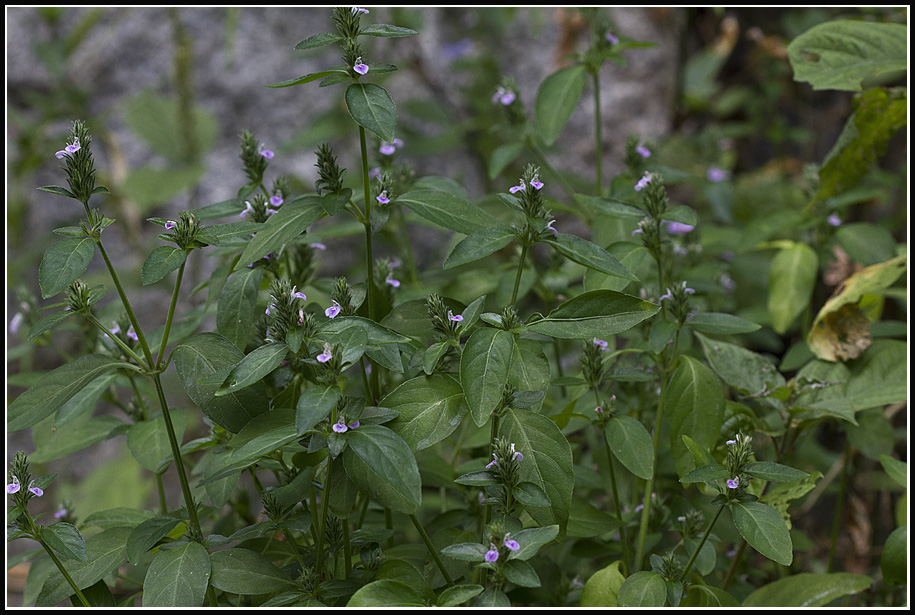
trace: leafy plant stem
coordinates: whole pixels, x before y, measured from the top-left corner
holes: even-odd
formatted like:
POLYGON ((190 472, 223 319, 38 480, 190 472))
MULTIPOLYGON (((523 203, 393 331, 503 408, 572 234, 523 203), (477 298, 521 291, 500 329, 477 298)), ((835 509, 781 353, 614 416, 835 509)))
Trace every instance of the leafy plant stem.
POLYGON ((725 506, 720 505, 715 515, 707 527, 700 542, 692 555, 685 568, 680 579, 682 583, 685 582, 688 576, 690 570, 694 562, 705 543, 713 527, 725 506))
POLYGON ((843 512, 843 506, 845 498, 847 486, 847 482, 852 456, 851 444, 846 440, 842 472, 837 497, 837 503, 835 507, 828 554, 827 571, 830 573, 834 571, 834 563, 837 540, 843 512))
POLYGON ((447 583, 449 587, 454 584, 437 551, 424 528, 415 515, 411 514, 410 518, 423 540, 432 557, 447 583))
POLYGON ((364 217, 366 252, 367 297, 369 309, 369 316, 372 321, 376 320, 376 303, 374 283, 372 239, 371 214, 371 197, 365 129, 360 126, 359 130, 362 161, 364 196, 364 217))
POLYGON ((620 529, 620 538, 623 551, 623 558, 622 562, 623 574, 627 578, 629 575, 629 569, 631 558, 626 531, 623 522, 619 493, 616 480, 615 471, 615 465, 613 459, 613 455, 605 434, 601 434, 604 443, 608 466, 608 472, 617 521, 620 529))
POLYGON ((319 575, 323 574, 324 570, 324 539, 329 507, 329 499, 330 481, 333 459, 328 456, 326 474, 322 496, 322 509, 320 526, 317 531, 318 541, 316 551, 316 565, 319 575))
POLYGON ((120 339, 106 328, 97 318, 94 314, 88 313, 87 318, 90 322, 100 329, 103 333, 113 340, 115 344, 129 356, 135 360, 138 364, 143 365, 144 363, 143 359, 140 357, 120 339))
POLYGON ((163 359, 169 336, 170 331, 173 321, 179 293, 185 270, 186 265, 186 261, 179 267, 172 296, 170 303, 164 328, 163 336, 160 345, 155 367, 157 371, 161 368, 163 359))
POLYGON ((527 245, 523 245, 522 248, 515 280, 511 300, 510 305, 514 306, 516 300, 523 271, 524 261, 529 249, 527 245))
MULTIPOLYGON (((643 507, 639 530, 635 562, 633 569, 637 571, 641 570, 645 541, 647 534, 649 516, 651 504, 651 497, 654 486, 655 472, 646 483, 643 499, 643 507)), ((658 406, 653 437, 653 465, 656 473, 657 460, 663 412, 667 386, 667 374, 665 369, 661 374, 660 383, 661 389, 658 401, 658 406)))
POLYGON ((302 569, 306 568, 305 567, 305 563, 300 552, 299 544, 294 539, 289 530, 284 528, 281 530, 287 542, 293 550, 293 554, 302 569))
POLYGON ((592 72, 595 110, 595 195, 598 197, 602 196, 602 149, 601 122, 600 88, 599 79, 599 72, 596 70, 592 72))
POLYGON ((62 563, 52 549, 41 537, 40 529, 35 523, 28 511, 21 513, 27 518, 29 527, 29 532, 34 539, 37 540, 42 547, 48 554, 61 573, 64 578, 72 588, 84 607, 89 607, 91 606, 62 563))

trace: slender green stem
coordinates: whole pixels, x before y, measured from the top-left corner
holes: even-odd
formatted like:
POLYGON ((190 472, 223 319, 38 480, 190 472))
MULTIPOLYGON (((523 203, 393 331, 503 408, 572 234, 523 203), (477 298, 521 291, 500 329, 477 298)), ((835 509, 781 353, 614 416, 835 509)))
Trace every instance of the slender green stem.
POLYGON ((163 359, 171 328, 173 321, 180 288, 184 274, 186 265, 186 261, 179 267, 166 320, 163 334, 155 367, 157 372, 161 368, 163 359))
POLYGON ((621 544, 623 551, 623 559, 622 564, 624 577, 628 577, 631 558, 625 526, 623 520, 619 494, 615 473, 615 465, 612 452, 605 433, 600 435, 604 442, 606 455, 608 462, 608 473, 614 502, 616 517, 619 524, 621 544))
POLYGON ((316 545, 318 542, 318 533, 319 522, 317 508, 315 489, 313 485, 312 485, 309 491, 309 505, 308 507, 312 517, 311 532, 316 545))
MULTIPOLYGON (((71 577, 62 563, 54 552, 45 542, 41 537, 37 527, 32 524, 35 529, 34 535, 37 536, 38 541, 48 554, 76 595, 84 607, 90 607, 92 606, 71 577)), ((27 511, 25 514, 28 515, 27 511)))
POLYGON ((516 300, 523 271, 524 263, 529 248, 527 245, 523 245, 520 257, 512 294, 510 305, 514 306, 516 300))
POLYGON ((300 552, 299 545, 294 539, 294 538, 289 530, 285 528, 281 530, 287 542, 292 549, 293 550, 293 554, 300 566, 304 570, 305 568, 305 563, 300 552))
POLYGON ((342 519, 343 523, 344 560, 345 566, 345 578, 349 577, 352 571, 352 559, 351 554, 352 548, 349 523, 348 519, 342 519))
POLYGON ((839 529, 841 522, 843 511, 843 507, 847 486, 847 482, 852 454, 851 446, 846 438, 843 467, 837 496, 837 500, 835 508, 828 555, 827 573, 834 572, 834 562, 839 529))
POLYGON ((602 149, 603 151, 601 131, 602 125, 600 97, 599 71, 595 70, 592 74, 593 82, 595 113, 595 168, 596 172, 595 187, 595 195, 599 197, 602 196, 602 149))
POLYGON ((371 213, 371 195, 368 164, 368 157, 365 130, 361 125, 359 129, 362 160, 364 195, 364 217, 366 252, 367 297, 369 309, 369 316, 372 321, 376 320, 376 305, 373 264, 371 213))
POLYGON ((721 505, 706 529, 699 544, 690 558, 681 576, 681 582, 686 582, 690 570, 694 562, 710 534, 713 527, 725 506, 721 505))
POLYGON ((132 358, 140 365, 144 365, 144 360, 140 357, 119 338, 115 335, 100 322, 95 315, 91 313, 87 313, 87 319, 98 328, 106 335, 115 342, 115 343, 123 352, 132 358))
POLYGON ((732 559, 731 564, 722 583, 722 590, 726 591, 729 585, 732 580, 738 564, 746 548, 747 542, 742 540, 735 554, 732 559))
POLYGON ((322 510, 320 527, 318 530, 318 540, 316 554, 316 567, 320 576, 324 571, 324 544, 329 506, 329 498, 331 471, 333 462, 332 458, 328 457, 326 475, 322 497, 322 510))
POLYGON ((449 587, 454 584, 438 553, 421 523, 419 521, 416 516, 411 514, 410 517, 417 530, 420 534, 426 546, 449 587))
MULTIPOLYGON (((393 518, 391 510, 386 507, 384 508, 385 528, 393 531, 393 518)), ((394 546, 393 534, 388 540, 388 547, 391 548, 394 546)))
POLYGON ((662 418, 667 388, 667 376, 666 369, 662 371, 660 381, 661 389, 658 402, 658 406, 653 437, 653 463, 654 471, 651 477, 646 483, 643 499, 643 508, 641 517, 634 565, 633 570, 637 571, 641 570, 645 541, 647 535, 649 514, 651 506, 651 499, 657 467, 657 461, 662 418))

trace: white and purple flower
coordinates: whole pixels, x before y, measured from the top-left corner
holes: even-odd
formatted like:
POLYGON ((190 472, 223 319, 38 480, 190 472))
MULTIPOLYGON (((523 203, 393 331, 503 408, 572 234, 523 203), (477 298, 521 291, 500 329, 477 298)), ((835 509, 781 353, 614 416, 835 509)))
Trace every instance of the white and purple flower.
POLYGON ((62 150, 56 152, 55 155, 57 159, 61 159, 67 154, 73 154, 81 149, 78 138, 74 138, 73 143, 69 144, 62 150))
POLYGON ((357 73, 361 75, 365 75, 369 70, 369 66, 363 63, 362 58, 358 57, 352 69, 357 73))
POLYGON ((325 342, 323 346, 323 352, 316 357, 317 361, 321 363, 326 363, 333 358, 332 353, 332 348, 330 344, 325 342))

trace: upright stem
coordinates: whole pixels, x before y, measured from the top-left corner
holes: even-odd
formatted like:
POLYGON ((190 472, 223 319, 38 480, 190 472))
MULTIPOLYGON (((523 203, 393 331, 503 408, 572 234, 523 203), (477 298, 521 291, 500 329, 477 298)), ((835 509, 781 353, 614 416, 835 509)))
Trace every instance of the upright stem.
POLYGON ((605 434, 601 434, 604 442, 606 454, 608 461, 608 470, 612 491, 612 496, 614 501, 616 517, 619 524, 621 542, 623 551, 623 573, 625 577, 629 577, 629 567, 631 559, 627 537, 622 515, 619 494, 616 481, 615 472, 615 466, 611 450, 605 434))
POLYGON ((695 560, 705 543, 713 527, 721 513, 725 507, 722 504, 718 509, 714 517, 706 529, 700 542, 687 564, 681 576, 681 581, 685 582, 692 566, 695 560))
POLYGON ((852 453, 850 443, 846 440, 843 466, 834 514, 828 557, 827 572, 830 573, 834 571, 834 562, 838 533, 842 517, 843 507, 847 485, 847 481, 852 453))
POLYGON ((174 316, 180 288, 184 274, 186 265, 186 260, 179 268, 168 312, 163 334, 155 367, 156 371, 160 370, 174 316))
POLYGON ((647 533, 652 494, 657 467, 657 461, 662 418, 667 388, 667 379, 666 368, 661 373, 660 384, 661 388, 653 437, 653 463, 654 471, 651 478, 647 481, 643 498, 643 507, 639 530, 634 570, 640 571, 644 552, 644 546, 647 533))
POLYGON ((416 516, 411 514, 410 517, 414 525, 420 534, 426 546, 449 587, 454 584, 438 553, 421 523, 419 521, 416 516))
POLYGON ((83 607, 90 607, 92 606, 86 598, 67 571, 60 560, 54 552, 45 542, 38 533, 37 528, 36 529, 35 535, 38 536, 38 541, 50 557, 62 574, 64 578, 74 591, 75 595, 77 596, 83 607))
POLYGON ((343 533, 344 551, 345 573, 345 577, 348 578, 352 571, 352 560, 351 555, 352 547, 351 543, 349 523, 348 519, 343 519, 343 533))
POLYGON ((516 300, 523 271, 524 261, 529 248, 527 245, 523 245, 520 258, 513 290, 510 305, 514 306, 516 300))
POLYGON ((368 164, 368 157, 365 130, 361 125, 359 129, 362 160, 365 210, 364 217, 366 252, 367 297, 369 309, 369 316, 372 321, 376 320, 376 305, 374 285, 371 217, 371 195, 368 164))
POLYGON ((595 191, 595 195, 599 197, 602 196, 602 157, 601 114, 600 94, 599 71, 595 70, 592 74, 594 95, 595 113, 595 166, 596 170, 595 191))
POLYGON ((329 502, 329 495, 331 472, 331 467, 333 462, 332 458, 328 457, 326 475, 322 497, 322 511, 320 528, 318 529, 316 557, 316 568, 320 576, 324 570, 324 551, 325 530, 327 521, 329 502))

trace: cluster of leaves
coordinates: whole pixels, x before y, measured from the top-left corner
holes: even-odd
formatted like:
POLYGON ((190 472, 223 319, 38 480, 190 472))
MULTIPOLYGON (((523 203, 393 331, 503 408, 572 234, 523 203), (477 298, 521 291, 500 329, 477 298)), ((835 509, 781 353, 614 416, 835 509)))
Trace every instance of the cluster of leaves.
MULTIPOLYGON (((382 85, 362 81, 398 68, 370 61, 362 39, 415 36, 413 29, 363 22, 367 9, 334 8, 336 32, 313 35, 295 46, 300 50, 339 45, 344 63, 269 87, 347 84, 342 100, 360 135, 361 173, 346 174, 327 144, 315 152, 320 176, 314 190, 296 194, 282 177, 266 185, 272 155, 247 131, 241 136, 241 160, 247 179, 236 197, 167 219, 149 219, 166 230, 140 272, 144 286, 177 276, 165 324, 145 334, 101 240, 111 221, 89 207, 90 197, 109 191, 95 185, 88 130, 75 121, 64 160, 70 187, 46 186, 43 191, 79 200, 87 213, 82 225, 54 230, 65 238, 47 250, 38 272, 42 297, 68 296, 29 330, 28 339, 43 338, 76 315, 86 323, 85 354, 41 376, 7 407, 7 430, 32 429, 38 447, 30 462, 50 461, 122 434, 137 464, 158 476, 175 471, 182 488, 182 507, 168 508, 160 481, 160 510, 114 508, 42 526, 27 507, 54 477, 29 481, 26 458, 17 458, 7 492, 16 493, 8 538, 32 538, 49 557, 36 560, 28 596, 40 607, 70 600, 95 607, 141 603, 147 607, 250 606, 819 606, 869 588, 872 577, 820 568, 797 556, 800 535, 789 507, 822 490, 824 475, 803 448, 821 451, 817 434, 840 427, 850 444, 836 467, 850 467, 853 450, 880 462, 889 478, 905 486, 907 465, 891 456, 896 437, 882 407, 905 401, 906 331, 880 320, 886 298, 904 300, 905 255, 861 247, 864 266, 818 307, 814 295, 824 247, 860 245, 869 231, 834 232, 829 221, 904 121, 905 91, 872 85, 857 98, 854 114, 788 222, 796 232, 762 217, 741 229, 706 224, 695 208, 673 202, 665 187, 689 175, 663 164, 636 138, 630 140, 624 172, 604 186, 598 166, 595 194, 577 193, 545 157, 603 64, 645 44, 614 35, 609 21, 594 13, 590 48, 540 84, 531 121, 507 79, 491 101, 519 138, 492 151, 489 171, 497 178, 527 155, 534 158, 503 191, 477 201, 450 178, 419 177, 393 164, 398 145, 397 105, 382 85), (727 229, 738 258, 772 251, 766 307, 738 315, 714 308, 728 303, 728 268, 699 251, 727 229), (365 231, 364 282, 317 277, 317 264, 346 213, 365 231), (405 220, 451 235, 441 267, 419 272, 412 262, 405 220), (177 316, 185 267, 196 250, 210 253, 221 265, 195 292, 207 292, 204 304, 177 316), (79 281, 99 251, 121 300, 100 309, 105 290, 79 281), (746 342, 765 331, 797 340, 778 365, 746 342), (372 238, 387 227, 402 232, 397 259, 374 259, 372 238), (193 409, 170 407, 160 376, 172 366, 193 409), (557 230, 554 209, 591 225, 595 241, 557 230), (91 416, 101 399, 119 404, 126 417, 91 416), (199 410, 208 429, 184 443, 184 431, 199 410), (378 139, 377 178, 370 182, 369 139, 378 139), (250 478, 261 507, 253 510, 242 477, 250 478), (552 198, 550 178, 558 182, 566 198, 552 198), (215 316, 215 331, 200 331, 207 315, 215 316), (753 579, 736 579, 743 567, 755 571, 753 579), (116 590, 113 573, 128 564, 116 590)), ((797 79, 822 87, 858 90, 863 81, 900 68, 898 42, 905 26, 838 21, 813 28, 787 47, 797 79), (850 72, 840 55, 865 54, 850 72), (851 37, 871 41, 874 47, 847 46, 851 37)), ((901 521, 885 542, 880 568, 888 585, 906 580, 905 500, 901 521)), ((721 177, 691 178, 710 189, 721 177)))

